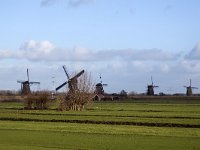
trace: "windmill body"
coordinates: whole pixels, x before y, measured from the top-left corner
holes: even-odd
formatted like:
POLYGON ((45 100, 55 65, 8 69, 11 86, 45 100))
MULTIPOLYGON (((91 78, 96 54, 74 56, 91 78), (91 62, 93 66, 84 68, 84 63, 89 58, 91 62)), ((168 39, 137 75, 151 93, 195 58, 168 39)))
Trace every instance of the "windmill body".
POLYGON ((102 94, 103 95, 104 94, 104 90, 103 86, 107 86, 107 84, 97 83, 96 85, 95 92, 94 93, 98 94, 102 94))
POLYGON ((96 84, 95 91, 94 92, 95 94, 99 94, 100 96, 100 94, 104 95, 104 88, 102 87, 109 85, 107 84, 103 84, 101 78, 101 74, 100 77, 100 82, 96 84))
POLYGON ((195 89, 199 89, 196 87, 192 87, 191 82, 191 78, 190 80, 190 85, 188 86, 184 86, 186 89, 186 95, 188 96, 192 96, 193 94, 192 90, 195 89))
POLYGON ((150 96, 154 95, 154 86, 152 85, 148 85, 147 88, 147 95, 151 95, 150 96))
POLYGON ((30 85, 28 81, 23 82, 20 84, 22 84, 21 87, 22 85, 21 92, 23 95, 27 95, 31 93, 30 89, 30 85))
POLYGON ((186 94, 188 96, 192 96, 193 92, 192 94, 192 87, 187 87, 186 94))
POLYGON ((107 94, 104 92, 104 88, 102 87, 109 85, 107 84, 103 84, 101 78, 101 73, 100 76, 100 82, 96 84, 94 94, 95 92, 94 100, 101 101, 103 99, 107 99, 105 98, 109 97, 109 94, 107 94))
POLYGON ((29 80, 23 81, 19 81, 19 80, 16 82, 21 83, 21 94, 23 95, 27 95, 31 93, 30 86, 30 85, 35 84, 40 84, 40 82, 30 82, 29 79, 29 72, 27 68, 27 79, 29 80))
POLYGON ((154 88, 156 87, 160 87, 155 85, 154 85, 152 77, 151 76, 151 80, 152 84, 147 86, 147 95, 152 96, 154 95, 154 88))

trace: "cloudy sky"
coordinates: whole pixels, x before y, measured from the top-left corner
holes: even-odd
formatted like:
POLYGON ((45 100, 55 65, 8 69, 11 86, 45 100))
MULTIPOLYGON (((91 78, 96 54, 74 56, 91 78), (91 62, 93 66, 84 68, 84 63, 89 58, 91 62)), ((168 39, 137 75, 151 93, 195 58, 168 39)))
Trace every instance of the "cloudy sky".
MULTIPOLYGON (((200 88, 200 4, 200 0, 95 0, 0 0, 0 17, 1 21, 0 28, 0 89, 17 90, 21 88, 17 80, 26 80, 26 68, 30 68, 30 81, 41 81, 41 86, 36 88, 52 90, 54 88, 52 81, 55 81, 55 87, 65 81, 66 77, 61 65, 66 65, 67 69, 70 74, 84 69, 92 73, 94 82, 99 82, 99 74, 101 74, 103 82, 108 84, 104 91, 111 92, 118 92, 123 89, 127 91, 145 92, 147 84, 151 83, 151 76, 153 76, 154 83, 160 87, 156 89, 156 93, 162 92, 169 93, 185 92, 183 85, 188 85, 190 77, 192 80, 192 85, 200 88)), ((200 90, 195 90, 194 93, 200 93, 200 90)))

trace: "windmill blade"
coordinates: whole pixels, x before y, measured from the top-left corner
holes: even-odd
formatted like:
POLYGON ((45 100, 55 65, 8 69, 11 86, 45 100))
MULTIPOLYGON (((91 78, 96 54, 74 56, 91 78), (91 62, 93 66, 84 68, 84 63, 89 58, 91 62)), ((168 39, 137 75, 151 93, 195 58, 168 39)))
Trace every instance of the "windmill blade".
POLYGON ((29 83, 29 72, 27 67, 27 77, 29 83))
POLYGON ((102 86, 108 86, 108 84, 102 84, 102 86))
POLYGON ((193 89, 199 89, 196 87, 190 87, 193 89))
POLYGON ((190 88, 191 86, 191 78, 190 80, 190 88))
POLYGON ((155 88, 156 87, 160 87, 158 86, 152 86, 155 88))
POLYGON ((22 80, 18 80, 17 83, 24 83, 26 81, 22 80))
POLYGON ((81 71, 73 77, 69 80, 72 80, 79 77, 80 76, 84 73, 84 70, 81 71))
POLYGON ((151 80, 153 86, 153 79, 151 75, 151 80))
POLYGON ((185 86, 183 87, 187 88, 189 87, 185 86))
POLYGON ((23 85, 21 83, 21 93, 23 89, 23 85))
POLYGON ((40 84, 40 82, 28 82, 31 84, 40 84))
POLYGON ((100 80, 100 83, 102 83, 101 77, 102 78, 100 73, 99 72, 100 78, 99 76, 100 80))
POLYGON ((68 74, 66 69, 64 65, 63 64, 63 68, 68 79, 69 80, 70 79, 69 74, 68 74))
POLYGON ((65 82, 56 88, 56 92, 57 91, 68 83, 67 81, 65 82))

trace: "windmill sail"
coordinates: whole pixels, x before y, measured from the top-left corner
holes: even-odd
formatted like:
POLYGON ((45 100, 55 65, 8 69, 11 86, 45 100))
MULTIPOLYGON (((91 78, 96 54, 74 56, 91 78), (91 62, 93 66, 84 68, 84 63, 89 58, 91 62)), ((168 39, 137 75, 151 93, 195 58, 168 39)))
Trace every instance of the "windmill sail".
POLYGON ((30 83, 29 78, 29 70, 28 67, 26 71, 27 79, 28 80, 19 80, 16 82, 21 83, 21 92, 23 95, 27 95, 27 94, 31 93, 30 86, 30 85, 35 84, 40 84, 40 82, 36 82, 32 81, 30 83))
POLYGON ((63 66, 63 68, 68 79, 70 78, 69 75, 66 70, 65 66, 63 66))
POLYGON ((153 96, 154 94, 154 89, 155 87, 159 87, 160 86, 154 85, 153 81, 153 77, 151 75, 151 84, 149 85, 147 85, 147 95, 153 96))
POLYGON ((56 88, 56 92, 57 91, 67 84, 68 82, 67 81, 65 82, 56 88))
POLYGON ((84 70, 81 71, 73 77, 69 80, 71 80, 76 79, 81 76, 84 72, 84 70))
POLYGON ((190 78, 190 81, 189 86, 184 86, 186 89, 186 95, 188 96, 192 96, 193 94, 192 88, 193 89, 199 89, 196 87, 192 87, 192 80, 190 78))
POLYGON ((27 67, 27 78, 28 80, 27 81, 29 82, 29 72, 27 67))
POLYGON ((77 88, 77 78, 81 76, 84 72, 84 70, 81 71, 73 77, 71 79, 69 76, 69 74, 68 74, 66 69, 64 65, 63 67, 64 71, 67 77, 67 81, 62 84, 56 88, 56 92, 57 91, 67 84, 68 84, 69 90, 73 91, 75 88, 76 86, 77 88))

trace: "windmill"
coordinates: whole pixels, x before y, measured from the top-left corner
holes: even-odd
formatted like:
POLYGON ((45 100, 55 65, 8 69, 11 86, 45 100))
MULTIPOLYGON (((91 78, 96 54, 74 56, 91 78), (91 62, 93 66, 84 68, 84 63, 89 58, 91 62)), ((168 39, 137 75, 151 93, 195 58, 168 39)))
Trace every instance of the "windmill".
POLYGON ((153 96, 154 94, 154 89, 155 87, 159 87, 159 86, 154 85, 152 75, 151 78, 151 83, 152 81, 151 85, 148 85, 147 88, 147 95, 153 96))
POLYGON ((188 86, 184 86, 186 89, 186 95, 188 96, 192 96, 192 89, 199 89, 196 87, 192 87, 191 84, 191 78, 190 80, 190 85, 188 86))
POLYGON ((69 74, 68 74, 66 69, 64 65, 63 67, 64 71, 67 77, 67 81, 62 84, 56 88, 56 92, 57 91, 67 84, 68 84, 69 92, 70 93, 74 93, 78 88, 77 83, 78 83, 77 79, 84 73, 84 70, 81 71, 77 74, 71 78, 70 78, 69 74))
POLYGON ((29 71, 27 67, 27 80, 25 81, 19 80, 16 82, 21 83, 21 91, 22 95, 26 95, 31 93, 30 86, 31 85, 36 84, 40 84, 40 82, 30 82, 29 79, 29 71))
POLYGON ((103 84, 101 78, 101 73, 100 76, 100 83, 98 83, 96 84, 96 88, 94 93, 98 94, 102 94, 103 96, 104 92, 103 86, 107 86, 109 84, 103 84))

